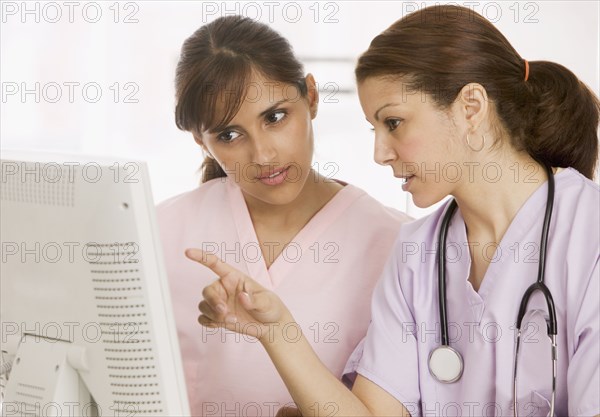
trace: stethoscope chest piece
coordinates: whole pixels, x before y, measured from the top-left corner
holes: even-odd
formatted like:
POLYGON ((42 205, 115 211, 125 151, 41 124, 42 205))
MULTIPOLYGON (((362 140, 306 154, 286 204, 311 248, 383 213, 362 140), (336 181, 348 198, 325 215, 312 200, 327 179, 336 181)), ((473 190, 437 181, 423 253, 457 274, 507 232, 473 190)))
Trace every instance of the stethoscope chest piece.
POLYGON ((429 355, 428 364, 429 370, 432 376, 442 383, 452 383, 458 381, 462 375, 464 366, 462 357, 458 351, 447 345, 441 345, 431 351, 429 355))

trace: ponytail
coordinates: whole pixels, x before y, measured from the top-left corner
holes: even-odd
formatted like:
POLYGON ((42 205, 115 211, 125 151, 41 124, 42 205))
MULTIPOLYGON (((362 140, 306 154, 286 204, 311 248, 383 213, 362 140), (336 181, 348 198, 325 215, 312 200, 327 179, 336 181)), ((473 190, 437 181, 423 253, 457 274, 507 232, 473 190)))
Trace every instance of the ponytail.
POLYGON ((201 183, 204 183, 216 178, 227 177, 225 172, 215 159, 211 158, 207 156, 204 160, 201 167, 202 176, 201 183))
POLYGON ((588 178, 593 179, 598 156, 598 128, 600 108, 600 102, 587 86, 583 83, 569 70, 560 64, 544 61, 530 62, 530 74, 526 87, 529 99, 522 119, 525 125, 525 131, 520 145, 536 160, 554 167, 572 167, 588 178))

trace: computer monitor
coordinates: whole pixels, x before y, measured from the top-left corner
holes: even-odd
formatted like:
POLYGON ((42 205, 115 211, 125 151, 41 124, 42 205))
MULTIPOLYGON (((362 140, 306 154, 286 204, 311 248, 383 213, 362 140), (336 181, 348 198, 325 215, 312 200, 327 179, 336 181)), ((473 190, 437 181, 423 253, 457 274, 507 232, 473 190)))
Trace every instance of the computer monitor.
POLYGON ((141 162, 58 154, 1 151, 1 291, 0 318, 3 355, 14 359, 5 389, 2 411, 3 416, 28 415, 83 416, 87 415, 120 416, 158 415, 185 416, 190 414, 173 314, 146 164, 141 162))

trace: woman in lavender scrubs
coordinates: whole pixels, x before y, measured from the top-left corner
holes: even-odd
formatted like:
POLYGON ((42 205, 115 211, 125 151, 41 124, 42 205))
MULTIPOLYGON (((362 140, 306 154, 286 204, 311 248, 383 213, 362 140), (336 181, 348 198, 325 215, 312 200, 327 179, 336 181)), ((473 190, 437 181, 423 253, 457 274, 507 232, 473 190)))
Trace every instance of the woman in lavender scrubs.
POLYGON ((546 61, 526 62, 488 21, 470 10, 456 6, 434 6, 406 16, 375 38, 358 63, 356 72, 362 109, 375 131, 375 161, 390 166, 418 207, 427 207, 450 195, 459 205, 448 225, 445 281, 449 345, 463 356, 462 376, 453 383, 442 383, 430 373, 429 354, 440 345, 440 312, 437 251, 442 220, 450 203, 426 217, 403 226, 372 299, 372 320, 364 344, 355 351, 345 370, 353 389, 349 390, 325 369, 304 339, 291 344, 284 330, 295 324, 292 314, 275 295, 217 258, 191 249, 188 254, 213 270, 221 279, 205 289, 199 321, 205 326, 234 328, 233 324, 258 323, 254 333, 271 357, 303 415, 384 416, 548 415, 553 388, 551 350, 546 328, 547 303, 539 291, 531 297, 523 321, 515 396, 513 392, 513 366, 515 355, 515 324, 522 296, 537 277, 542 227, 549 189, 547 165, 555 183, 553 212, 548 231, 545 282, 555 301, 557 325, 556 415, 598 415, 600 411, 600 270, 600 189, 592 180, 598 156, 598 123, 600 106, 597 97, 564 66, 546 61))

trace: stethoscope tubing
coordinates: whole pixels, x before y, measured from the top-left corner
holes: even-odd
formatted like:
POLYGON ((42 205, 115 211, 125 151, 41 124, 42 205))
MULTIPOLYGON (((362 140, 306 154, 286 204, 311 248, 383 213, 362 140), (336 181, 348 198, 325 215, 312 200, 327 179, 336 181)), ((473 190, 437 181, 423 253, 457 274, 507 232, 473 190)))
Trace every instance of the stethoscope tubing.
MULTIPOLYGON (((550 408, 550 415, 554 416, 557 366, 557 347, 556 343, 557 325, 555 304, 551 293, 544 281, 545 277, 546 249, 547 250, 549 228, 553 211, 555 188, 554 176, 551 167, 545 164, 544 165, 548 178, 548 187, 546 207, 542 229, 537 280, 525 291, 520 304, 516 325, 517 332, 513 376, 513 414, 517 417, 517 370, 520 347, 521 325, 527 310, 527 306, 532 294, 539 290, 543 295, 547 303, 549 318, 547 324, 547 331, 552 343, 552 364, 553 368, 552 393, 550 408)), ((445 275, 446 241, 451 219, 458 206, 457 202, 453 199, 448 206, 440 227, 437 256, 438 266, 438 297, 441 331, 441 345, 455 352, 460 361, 460 372, 456 377, 441 381, 432 369, 430 364, 430 373, 439 381, 445 383, 451 383, 459 380, 462 374, 463 365, 460 353, 449 347, 448 336, 447 309, 445 275)))
POLYGON ((438 242, 440 246, 438 249, 438 292, 438 298, 441 329, 441 344, 444 346, 449 346, 448 335, 446 290, 445 281, 445 274, 446 240, 451 219, 458 206, 457 202, 454 198, 450 203, 442 222, 438 242))
MULTIPOLYGON (((544 283, 545 274, 546 252, 547 248, 549 227, 553 210, 553 206, 555 190, 555 185, 552 171, 549 166, 544 165, 548 176, 548 193, 540 246, 540 256, 538 264, 538 272, 537 281, 528 288, 522 298, 517 318, 517 331, 521 328, 522 321, 526 311, 529 299, 535 291, 539 291, 543 294, 547 304, 549 312, 548 330, 549 336, 557 334, 556 312, 553 298, 551 292, 544 283)), ((438 268, 438 297, 441 332, 441 344, 444 346, 449 346, 448 337, 447 308, 445 276, 446 240, 450 221, 458 206, 457 202, 453 199, 450 203, 442 221, 439 234, 439 247, 437 252, 438 268)))

